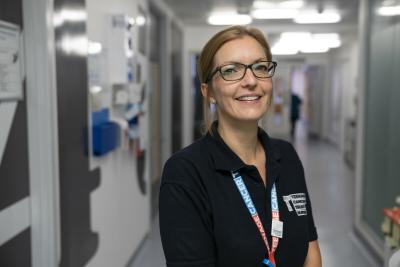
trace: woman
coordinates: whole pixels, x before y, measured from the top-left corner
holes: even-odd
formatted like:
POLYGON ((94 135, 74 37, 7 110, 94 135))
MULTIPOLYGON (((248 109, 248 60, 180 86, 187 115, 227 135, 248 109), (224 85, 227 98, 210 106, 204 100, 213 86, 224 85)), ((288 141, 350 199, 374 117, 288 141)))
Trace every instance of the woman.
POLYGON ((160 192, 160 228, 163 247, 168 267, 188 266, 205 267, 245 267, 262 266, 295 267, 299 266, 316 267, 321 266, 321 259, 302 165, 292 146, 287 142, 270 138, 262 129, 258 128, 258 122, 265 114, 270 106, 272 95, 272 78, 276 65, 272 60, 270 48, 262 33, 258 30, 239 26, 233 26, 218 33, 210 39, 203 49, 199 59, 199 73, 204 104, 204 115, 207 132, 204 137, 175 154, 165 163, 160 192), (215 119, 209 114, 211 105, 215 106, 215 119))

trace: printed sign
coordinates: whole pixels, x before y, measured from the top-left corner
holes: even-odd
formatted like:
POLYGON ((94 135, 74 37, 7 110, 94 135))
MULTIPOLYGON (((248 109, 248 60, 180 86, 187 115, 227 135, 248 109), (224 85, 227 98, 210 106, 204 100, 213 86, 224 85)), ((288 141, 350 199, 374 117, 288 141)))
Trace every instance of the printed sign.
POLYGON ((0 101, 5 100, 21 99, 23 95, 21 76, 21 68, 20 64, 21 60, 20 41, 20 30, 19 26, 6 22, 0 21, 0 101))

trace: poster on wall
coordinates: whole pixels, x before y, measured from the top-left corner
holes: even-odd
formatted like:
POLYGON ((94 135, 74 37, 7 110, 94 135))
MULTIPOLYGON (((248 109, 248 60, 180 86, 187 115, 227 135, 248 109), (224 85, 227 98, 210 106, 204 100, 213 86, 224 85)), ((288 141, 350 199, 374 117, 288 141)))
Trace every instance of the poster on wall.
POLYGON ((21 67, 20 63, 21 59, 20 40, 20 30, 19 26, 6 22, 0 21, 0 101, 11 100, 17 100, 23 98, 23 93, 21 77, 21 67))

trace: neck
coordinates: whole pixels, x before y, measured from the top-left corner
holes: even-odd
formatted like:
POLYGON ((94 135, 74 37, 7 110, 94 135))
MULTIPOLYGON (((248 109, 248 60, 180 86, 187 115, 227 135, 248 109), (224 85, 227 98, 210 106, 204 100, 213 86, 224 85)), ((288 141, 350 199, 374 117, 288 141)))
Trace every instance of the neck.
POLYGON ((218 131, 224 141, 246 164, 250 165, 254 165, 257 160, 257 155, 260 151, 261 146, 258 140, 258 126, 257 122, 241 123, 238 124, 237 122, 231 123, 224 121, 219 121, 218 126, 218 131))

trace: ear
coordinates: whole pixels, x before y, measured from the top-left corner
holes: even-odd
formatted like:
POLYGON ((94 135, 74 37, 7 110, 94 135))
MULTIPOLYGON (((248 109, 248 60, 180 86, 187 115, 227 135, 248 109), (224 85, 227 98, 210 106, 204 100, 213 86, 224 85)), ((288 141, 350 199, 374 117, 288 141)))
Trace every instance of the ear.
POLYGON ((209 87, 208 89, 208 84, 204 83, 201 83, 201 90, 203 97, 207 99, 208 97, 208 93, 209 87))
POLYGON ((202 83, 201 85, 201 89, 203 97, 210 103, 215 104, 216 102, 216 101, 212 95, 212 91, 210 87, 206 83, 202 83))

